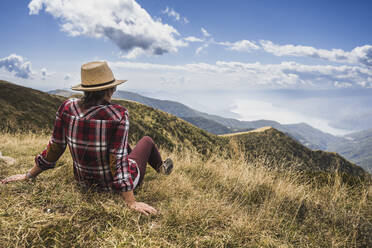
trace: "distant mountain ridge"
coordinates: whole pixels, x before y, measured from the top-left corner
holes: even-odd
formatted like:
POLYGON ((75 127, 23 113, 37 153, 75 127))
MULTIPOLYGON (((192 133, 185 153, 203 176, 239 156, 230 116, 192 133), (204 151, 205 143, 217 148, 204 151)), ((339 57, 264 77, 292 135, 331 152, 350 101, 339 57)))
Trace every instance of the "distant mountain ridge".
POLYGON ((67 90, 59 89, 55 89, 57 90, 53 90, 46 92, 53 95, 58 95, 60 96, 67 97, 67 98, 72 96, 73 95, 77 93, 75 92, 74 92, 67 90))
MULTIPOLYGON (((163 111, 174 115, 181 118, 202 129, 214 134, 221 134, 235 132, 239 131, 246 130, 246 127, 241 130, 236 128, 230 128, 227 126, 216 121, 211 118, 206 118, 206 116, 213 116, 198 111, 188 107, 184 104, 173 101, 165 100, 161 100, 153 98, 143 96, 139 94, 125 91, 116 91, 113 96, 114 98, 132 100, 163 111)), ((68 90, 55 90, 49 91, 46 93, 58 95, 66 97, 69 97, 77 93, 69 91, 68 90)))
POLYGON ((346 158, 367 169, 371 174, 372 172, 372 129, 363 131, 354 133, 346 135, 344 142, 330 142, 328 148, 331 151, 336 151, 343 155, 346 158))
MULTIPOLYGON (((346 158, 362 166, 372 173, 372 148, 372 139, 369 139, 370 136, 368 131, 348 135, 344 137, 338 137, 321 131, 305 123, 291 124, 281 124, 275 121, 268 120, 246 121, 241 121, 231 118, 227 118, 215 115, 204 113, 193 109, 181 103, 173 101, 157 99, 143 96, 139 94, 125 91, 116 91, 114 95, 115 98, 132 100, 174 115, 202 129, 214 134, 219 134, 232 133, 246 131, 266 126, 270 126, 278 130, 295 139, 302 144, 307 147, 314 150, 325 150, 339 153, 346 158), (355 140, 352 143, 351 139, 355 140)), ((64 90, 54 90, 47 93, 68 97, 76 93, 64 90)))
POLYGON ((227 118, 215 115, 204 113, 193 109, 183 104, 173 101, 156 99, 139 95, 140 94, 124 91, 118 91, 114 93, 114 97, 122 99, 126 99, 136 101, 172 114, 185 120, 207 131, 215 134, 219 134, 239 132, 250 130, 266 126, 270 126, 285 133, 300 142, 304 145, 312 149, 327 150, 327 143, 330 141, 334 142, 343 140, 330 134, 325 133, 304 123, 283 125, 278 122, 270 120, 242 121, 231 118, 227 118))
MULTIPOLYGON (((290 167, 298 168, 313 178, 312 173, 333 173, 337 170, 346 174, 345 180, 351 180, 350 182, 364 178, 369 180, 369 176, 362 168, 351 163, 337 154, 320 151, 312 151, 285 134, 273 128, 259 132, 251 132, 223 137, 211 134, 175 116, 134 101, 129 101, 113 99, 113 102, 123 105, 129 110, 131 118, 130 125, 130 143, 136 142, 145 135, 151 136, 161 148, 171 152, 187 150, 204 159, 208 159, 215 155, 223 156, 227 158, 244 156, 251 163, 260 163, 266 166, 275 168, 290 167)), ((13 117, 14 122, 6 124, 1 130, 6 132, 11 127, 13 131, 22 130, 27 132, 29 127, 34 127, 35 132, 39 126, 39 131, 45 130, 51 132, 52 126, 42 128, 41 123, 53 125, 57 108, 66 98, 55 96, 35 90, 9 83, 4 81, 0 81, 0 117, 5 116, 7 109, 11 108, 19 114, 13 117), (38 118, 29 118, 34 115, 38 118), (24 103, 30 104, 25 107, 24 103), (24 108, 28 108, 25 113, 24 108)), ((10 114, 5 118, 12 118, 10 114)))

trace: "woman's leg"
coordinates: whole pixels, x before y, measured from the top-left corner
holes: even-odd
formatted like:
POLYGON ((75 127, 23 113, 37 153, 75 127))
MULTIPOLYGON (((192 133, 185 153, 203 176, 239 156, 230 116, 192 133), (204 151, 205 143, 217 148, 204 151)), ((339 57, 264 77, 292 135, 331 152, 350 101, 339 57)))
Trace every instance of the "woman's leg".
POLYGON ((156 171, 159 171, 159 168, 163 162, 159 152, 152 139, 148 136, 144 136, 136 145, 135 147, 130 153, 128 157, 136 162, 139 168, 140 172, 140 176, 138 185, 140 185, 144 177, 146 170, 146 166, 148 162, 156 171))

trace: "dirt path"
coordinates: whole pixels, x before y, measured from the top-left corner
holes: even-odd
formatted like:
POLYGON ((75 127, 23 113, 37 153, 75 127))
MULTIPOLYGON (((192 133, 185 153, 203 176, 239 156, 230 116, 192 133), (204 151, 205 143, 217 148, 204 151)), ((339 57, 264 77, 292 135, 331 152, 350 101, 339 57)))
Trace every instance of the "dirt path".
POLYGON ((265 126, 267 127, 263 127, 249 131, 243 132, 232 133, 219 135, 220 136, 226 137, 239 135, 244 134, 258 132, 263 132, 267 130, 273 128, 270 126, 265 126))

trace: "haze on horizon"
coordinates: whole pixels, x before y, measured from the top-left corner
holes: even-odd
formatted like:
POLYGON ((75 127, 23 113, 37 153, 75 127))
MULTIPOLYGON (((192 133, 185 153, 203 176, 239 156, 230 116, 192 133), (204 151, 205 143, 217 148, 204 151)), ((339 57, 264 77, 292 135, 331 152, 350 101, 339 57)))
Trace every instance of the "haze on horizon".
POLYGON ((242 120, 270 119, 284 124, 305 122, 324 131, 338 135, 372 128, 372 44, 371 21, 372 1, 276 1, 272 0, 252 1, 205 1, 199 2, 183 1, 85 0, 76 1, 60 0, 47 0, 17 1, 5 0, 0 3, 0 21, 2 38, 0 42, 0 79, 42 90, 68 88, 80 82, 80 65, 88 61, 97 60, 107 60, 118 79, 129 79, 119 90, 126 90, 157 98, 175 100, 201 111, 242 120))

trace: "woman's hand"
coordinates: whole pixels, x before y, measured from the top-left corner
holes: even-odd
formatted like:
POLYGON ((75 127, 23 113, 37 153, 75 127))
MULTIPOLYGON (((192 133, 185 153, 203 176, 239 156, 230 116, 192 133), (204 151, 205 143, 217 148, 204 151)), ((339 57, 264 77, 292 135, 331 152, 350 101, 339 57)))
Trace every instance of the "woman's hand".
POLYGON ((133 190, 129 190, 131 191, 122 192, 122 195, 126 203, 129 207, 131 209, 135 211, 137 211, 146 215, 147 216, 151 214, 157 214, 157 210, 151 206, 145 203, 136 201, 134 195, 133 190))
POLYGON ((147 216, 151 214, 157 214, 157 210, 151 206, 143 202, 138 202, 134 201, 136 202, 127 203, 130 209, 137 211, 146 215, 147 216))
POLYGON ((23 181, 27 179, 26 174, 16 174, 18 175, 14 175, 1 180, 1 183, 4 184, 11 182, 19 181, 23 181))

